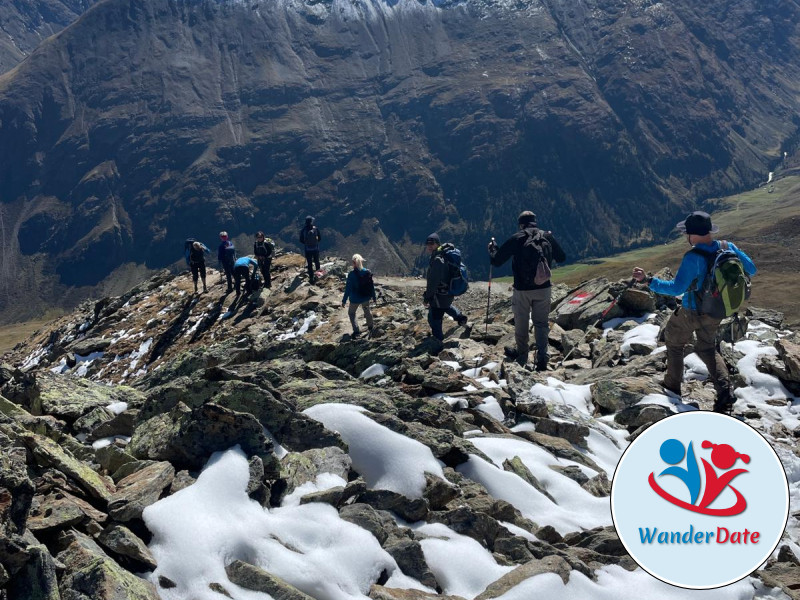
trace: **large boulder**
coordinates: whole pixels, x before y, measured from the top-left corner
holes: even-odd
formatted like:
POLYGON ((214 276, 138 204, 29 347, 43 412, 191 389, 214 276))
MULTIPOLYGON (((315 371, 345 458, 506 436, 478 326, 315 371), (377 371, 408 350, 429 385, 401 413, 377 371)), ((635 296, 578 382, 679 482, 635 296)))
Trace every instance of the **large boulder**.
POLYGON ((164 490, 170 487, 175 474, 175 468, 168 462, 156 462, 120 480, 117 484, 117 489, 109 502, 109 515, 119 523, 141 518, 144 508, 158 501, 164 490))
POLYGON ((158 593, 152 584, 125 570, 102 550, 92 539, 80 533, 72 531, 69 535, 71 542, 56 558, 67 568, 60 582, 61 600, 85 600, 89 598, 93 600, 160 600, 158 593))
POLYGON ((650 394, 663 394, 663 388, 648 378, 642 377, 621 377, 623 378, 610 379, 599 381, 593 384, 591 388, 592 400, 603 412, 616 412, 639 403, 644 397, 650 394))
POLYGON ((51 415, 69 422, 73 422, 93 409, 121 402, 127 403, 129 407, 140 406, 144 401, 144 395, 134 388, 118 385, 112 387, 81 378, 53 374, 45 371, 37 373, 35 387, 30 404, 30 412, 34 415, 51 415))

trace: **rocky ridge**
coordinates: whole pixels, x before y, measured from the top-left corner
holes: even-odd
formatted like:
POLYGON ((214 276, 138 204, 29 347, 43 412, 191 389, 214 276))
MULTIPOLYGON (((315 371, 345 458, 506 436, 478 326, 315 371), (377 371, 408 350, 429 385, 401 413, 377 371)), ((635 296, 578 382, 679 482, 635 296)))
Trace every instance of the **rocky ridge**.
MULTIPOLYGON (((290 253, 275 259, 273 289, 234 301, 218 272, 211 270, 208 294, 193 295, 190 275, 160 273, 122 295, 83 304, 4 356, 0 376, 0 597, 110 600, 118 597, 150 599, 182 588, 156 558, 142 511, 192 485, 211 455, 238 445, 250 465, 247 495, 265 507, 277 507, 291 498, 333 506, 340 518, 371 533, 398 570, 429 590, 400 590, 386 585, 391 573, 376 569, 362 595, 383 600, 457 598, 425 551, 431 534, 406 524, 445 526, 478 542, 507 573, 467 596, 490 600, 539 573, 555 573, 566 583, 576 572, 592 580, 609 565, 636 570, 610 525, 607 504, 588 520, 541 522, 528 506, 505 500, 480 470, 502 473, 528 494, 569 512, 571 496, 607 502, 613 469, 595 449, 599 438, 621 453, 627 441, 655 421, 694 405, 710 410, 713 393, 688 361, 688 403, 660 395, 664 358, 651 337, 634 335, 645 327, 660 328, 671 302, 618 282, 592 280, 573 290, 557 285, 553 294, 550 371, 541 374, 503 360, 503 346, 513 341, 509 290, 494 282, 489 322, 485 323, 486 286, 476 282, 458 302, 471 319, 463 328, 449 321, 444 345, 428 337, 419 279, 378 279, 377 325, 369 339, 353 339, 340 300, 347 267, 340 259, 325 259, 326 274, 314 287, 305 282, 303 258, 290 253), (343 403, 362 408, 372 423, 422 445, 441 463, 442 477, 426 474, 422 494, 416 499, 374 485, 352 450, 357 442, 346 429, 324 426, 324 408, 343 403), (547 460, 533 465, 523 452, 498 459, 493 443, 511 440, 545 453, 547 460), (343 485, 301 491, 321 474, 336 475, 343 485), (592 326, 617 295, 605 332, 592 326), (579 407, 562 399, 573 391, 584 401, 579 407)), ((800 340, 795 332, 783 330, 781 314, 750 308, 745 344, 732 345, 731 326, 723 328, 723 352, 741 392, 734 411, 772 442, 784 463, 795 500, 799 493, 800 340), (742 366, 747 359, 757 363, 760 383, 742 366), (770 394, 744 393, 767 381, 770 394)), ((209 590, 234 595, 232 584, 283 598, 321 598, 283 572, 268 573, 252 558, 238 557, 224 565, 227 578, 208 582, 209 590)), ((800 513, 792 513, 781 550, 750 578, 754 596, 776 586, 786 597, 798 598, 800 513)))
MULTIPOLYGON (((284 245, 294 243, 304 215, 313 213, 327 232, 324 249, 346 256, 366 248, 377 271, 410 275, 418 265, 419 243, 434 228, 456 241, 468 257, 483 255, 487 232, 509 232, 515 214, 529 208, 541 215, 544 226, 558 232, 571 260, 662 240, 677 218, 706 199, 754 186, 797 148, 800 76, 800 9, 794 1, 739 0, 724 7, 685 0, 670 2, 593 0, 576 6, 572 0, 343 1, 102 0, 0 79, 0 209, 4 263, 0 275, 0 320, 26 320, 55 303, 71 309, 81 297, 122 293, 133 284, 130 270, 159 269, 171 264, 186 236, 208 239, 222 228, 247 236, 262 228, 284 245)), ((483 261, 469 260, 478 277, 487 275, 483 261)))

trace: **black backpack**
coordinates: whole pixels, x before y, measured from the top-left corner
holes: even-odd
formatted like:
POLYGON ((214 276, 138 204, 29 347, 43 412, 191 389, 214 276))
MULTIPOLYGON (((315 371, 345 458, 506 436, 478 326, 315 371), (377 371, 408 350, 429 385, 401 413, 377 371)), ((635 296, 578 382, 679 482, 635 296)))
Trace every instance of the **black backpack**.
POLYGON ((254 255, 257 257, 261 257, 268 258, 272 256, 274 252, 274 242, 269 238, 264 239, 266 240, 259 242, 258 240, 254 244, 254 255))
POLYGON ((319 243, 320 239, 316 225, 314 225, 310 228, 304 226, 300 232, 299 239, 300 243, 305 245, 307 244, 313 246, 319 243), (312 235, 313 242, 309 239, 309 235, 312 235))
POLYGON ((368 270, 364 270, 362 271, 356 271, 357 275, 357 291, 360 296, 365 297, 372 298, 375 293, 374 281, 372 272, 368 270))
POLYGON ((520 263, 517 273, 527 287, 545 284, 551 277, 550 263, 552 259, 552 246, 545 236, 545 232, 538 229, 526 232, 526 237, 523 243, 520 263))

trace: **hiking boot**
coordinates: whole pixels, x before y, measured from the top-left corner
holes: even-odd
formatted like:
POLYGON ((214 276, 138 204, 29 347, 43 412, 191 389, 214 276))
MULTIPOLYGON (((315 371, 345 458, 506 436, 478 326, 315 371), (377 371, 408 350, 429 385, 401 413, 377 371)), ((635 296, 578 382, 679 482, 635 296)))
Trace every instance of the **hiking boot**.
POLYGON ((197 294, 198 292, 198 288, 196 284, 194 286, 194 294, 197 294))
POLYGON ((468 317, 467 316, 462 314, 457 320, 457 325, 462 326, 466 325, 468 321, 468 317))
POLYGON ((736 400, 729 389, 725 389, 719 393, 713 407, 713 412, 724 414, 731 414, 733 406, 736 400))
POLYGON ((506 346, 505 348, 504 346, 504 353, 507 357, 512 359, 516 359, 520 354, 519 350, 515 347, 510 346, 506 346))
POLYGON ((535 371, 538 372, 543 372, 547 371, 548 367, 548 363, 547 360, 543 361, 539 361, 537 360, 535 367, 535 371))
POLYGON ((203 293, 207 293, 208 291, 206 286, 204 284, 203 289, 203 293))
POLYGON ((359 338, 361 334, 360 330, 355 330, 351 335, 351 339, 357 339, 359 338))

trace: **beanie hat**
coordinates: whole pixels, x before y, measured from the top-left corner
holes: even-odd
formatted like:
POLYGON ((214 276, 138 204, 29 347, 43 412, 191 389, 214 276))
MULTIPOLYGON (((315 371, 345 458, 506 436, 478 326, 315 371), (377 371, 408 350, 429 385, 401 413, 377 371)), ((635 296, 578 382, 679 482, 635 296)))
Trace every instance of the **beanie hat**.
POLYGON ((535 213, 531 211, 524 211, 519 214, 518 220, 518 224, 522 225, 525 224, 536 224, 537 220, 535 213))
POLYGON ((439 234, 435 232, 430 234, 429 235, 426 240, 426 244, 430 243, 434 243, 438 245, 440 244, 440 239, 439 234))
POLYGON ((309 215, 310 216, 307 216, 305 220, 306 224, 312 224, 314 221, 314 217, 309 215))
POLYGON ((686 219, 676 224, 676 229, 684 233, 694 235, 706 235, 710 233, 717 233, 719 230, 718 226, 712 224, 711 218, 708 213, 701 211, 696 211, 689 215, 686 219))

